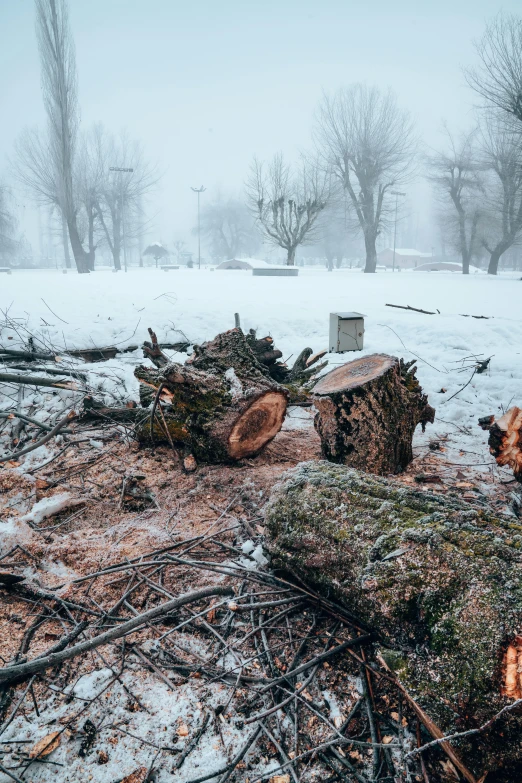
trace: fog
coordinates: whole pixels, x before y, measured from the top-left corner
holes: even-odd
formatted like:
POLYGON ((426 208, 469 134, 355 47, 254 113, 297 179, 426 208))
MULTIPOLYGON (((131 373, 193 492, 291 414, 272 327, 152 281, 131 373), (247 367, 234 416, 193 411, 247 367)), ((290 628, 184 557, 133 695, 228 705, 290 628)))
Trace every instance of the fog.
MULTIPOLYGON (((477 98, 466 84, 461 68, 475 62, 473 41, 481 36, 486 20, 500 10, 516 11, 519 3, 468 0, 419 3, 403 0, 391 4, 382 0, 367 5, 351 1, 327 0, 319 7, 313 2, 252 2, 204 0, 197 3, 125 0, 70 0, 70 26, 75 43, 82 129, 100 121, 114 133, 126 128, 131 137, 141 141, 149 158, 157 163, 162 176, 147 205, 147 239, 171 243, 174 236, 183 237, 195 251, 196 243, 191 231, 196 221, 196 200, 189 187, 205 185, 209 199, 218 192, 240 195, 253 154, 262 159, 282 150, 290 159, 310 146, 313 115, 322 93, 356 81, 394 89, 400 106, 411 111, 424 146, 437 145, 443 119, 456 131, 471 125, 477 98)), ((10 181, 8 160, 13 156, 13 144, 25 126, 45 126, 32 0, 5 1, 0 12, 3 36, 0 58, 2 68, 0 142, 0 177, 14 186, 20 228, 37 251, 38 233, 34 207, 26 193, 10 181)), ((415 200, 415 221, 426 251, 435 243, 430 192, 420 174, 407 192, 415 200)))

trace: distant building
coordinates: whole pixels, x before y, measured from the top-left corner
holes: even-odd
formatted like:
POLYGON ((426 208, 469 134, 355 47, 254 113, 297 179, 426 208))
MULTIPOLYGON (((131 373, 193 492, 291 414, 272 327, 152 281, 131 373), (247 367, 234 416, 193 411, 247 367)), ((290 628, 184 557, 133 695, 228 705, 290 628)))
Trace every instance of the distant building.
MULTIPOLYGON (((414 268, 423 263, 426 263, 428 259, 433 259, 432 253, 424 253, 415 249, 403 248, 396 248, 395 253, 395 267, 403 269, 414 268)), ((393 267, 393 257, 394 253, 393 248, 387 248, 378 253, 378 264, 388 267, 393 267)))
POLYGON ((222 262, 216 266, 216 270, 251 270, 255 268, 270 268, 274 265, 269 264, 263 260, 251 258, 244 258, 240 259, 230 259, 222 262))

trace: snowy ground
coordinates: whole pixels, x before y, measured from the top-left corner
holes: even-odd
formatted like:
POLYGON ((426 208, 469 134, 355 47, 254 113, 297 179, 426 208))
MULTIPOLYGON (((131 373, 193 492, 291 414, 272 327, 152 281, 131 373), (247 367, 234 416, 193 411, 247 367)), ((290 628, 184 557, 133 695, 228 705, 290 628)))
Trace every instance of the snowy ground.
MULTIPOLYGON (((180 340, 180 330, 192 342, 201 342, 234 325, 234 312, 239 312, 243 329, 255 328, 260 336, 270 333, 286 358, 295 357, 307 344, 315 351, 328 347, 328 313, 353 310, 365 313, 365 354, 383 352, 409 359, 418 358, 418 377, 437 412, 437 423, 427 431, 427 438, 448 437, 446 445, 460 465, 489 468, 492 462, 484 445, 487 437, 476 425, 477 417, 499 413, 522 401, 522 310, 519 303, 522 286, 518 273, 506 273, 494 278, 481 273, 467 277, 453 273, 382 272, 372 276, 349 270, 300 269, 298 278, 255 277, 244 271, 179 270, 166 273, 155 269, 131 269, 127 275, 102 272, 87 276, 50 271, 20 271, 1 278, 0 307, 31 332, 39 334, 43 343, 70 347, 140 344, 147 336, 146 327, 154 328, 161 342, 180 340), (475 357, 482 359, 492 356, 488 372, 475 375, 467 387, 459 392, 472 375, 475 357), (406 305, 439 312, 429 315, 390 308, 387 303, 406 305), (488 316, 479 320, 462 315, 488 316)), ((96 373, 121 378, 121 395, 138 395, 132 368, 142 361, 140 350, 91 367, 96 373)), ((11 330, 2 330, 0 344, 14 347, 21 339, 11 330)), ((330 366, 355 358, 360 354, 330 355, 330 366)), ((427 442, 419 436, 418 444, 427 442)), ((13 403, 6 400, 2 408, 13 403)))
MULTIPOLYGON (((519 304, 522 284, 517 274, 491 278, 479 273, 468 278, 452 273, 382 273, 372 276, 353 271, 300 270, 299 277, 272 279, 235 271, 183 270, 168 272, 132 269, 127 275, 102 272, 87 276, 46 271, 22 271, 0 278, 0 308, 11 320, 11 328, 0 328, 0 347, 21 347, 30 333, 38 337, 40 347, 62 348, 141 344, 152 326, 161 341, 175 342, 185 335, 190 342, 201 342, 234 325, 234 312, 239 312, 243 329, 255 328, 260 336, 270 334, 290 362, 306 345, 317 351, 327 347, 329 312, 355 310, 365 314, 365 354, 383 352, 418 361, 418 377, 436 411, 436 423, 415 436, 415 460, 405 481, 413 481, 411 474, 434 469, 450 487, 465 490, 473 484, 492 496, 499 491, 499 480, 511 480, 511 471, 498 469, 487 450, 486 435, 477 425, 477 418, 522 403, 522 311, 519 304), (441 312, 429 315, 387 307, 387 302, 441 312), (475 360, 492 357, 487 373, 472 375, 475 360), (438 441, 441 449, 430 452, 428 441, 438 441), (478 320, 461 314, 488 317, 478 320)), ((94 754, 86 762, 78 756, 79 738, 63 739, 51 762, 32 766, 30 780, 93 780, 112 783, 139 768, 148 769, 157 755, 151 742, 184 747, 179 725, 187 723, 190 739, 201 722, 200 692, 182 685, 174 693, 142 670, 126 671, 124 679, 150 708, 150 713, 129 711, 121 683, 113 682, 98 662, 98 680, 87 674, 74 688, 74 707, 89 706, 86 715, 112 735, 101 747, 107 751, 108 763, 97 766, 94 754), (107 686, 102 699, 88 703, 107 686)), ((222 735, 202 744, 189 758, 182 772, 175 774, 165 765, 158 780, 185 781, 219 768, 245 739, 232 722, 223 727, 222 735)), ((61 725, 72 709, 66 694, 55 694, 40 718, 20 713, 2 737, 3 743, 27 743, 27 747, 61 725)), ((108 362, 80 366, 100 391, 137 399, 137 386, 132 369, 144 360, 139 349, 108 362)), ((305 447, 313 423, 309 410, 293 410, 285 423, 285 432, 267 450, 292 451, 292 459, 310 459, 305 447), (304 457, 294 445, 302 434, 304 457)), ((75 401, 71 392, 43 392, 47 410, 58 416, 75 401)), ((0 410, 16 406, 17 393, 6 383, 0 387, 0 410)), ((251 763, 251 780, 275 767, 275 761, 262 758, 251 763)), ((268 486, 274 481, 269 455, 265 455, 267 467, 256 467, 268 486)), ((30 454, 20 468, 20 473, 53 453, 30 454)), ((36 418, 40 399, 32 388, 24 387, 24 405, 33 399, 36 418)), ((220 699, 218 686, 207 691, 204 702, 214 706, 220 699)), ((84 536, 104 542, 102 534, 85 522, 84 536)), ((362 355, 329 355, 330 367, 362 355)), ((177 501, 161 495, 158 484, 157 493, 166 514, 177 501)), ((59 568, 50 555, 59 550, 59 533, 44 555, 59 568)), ((106 501, 114 526, 123 515, 106 501)), ((120 528, 114 530, 119 547, 127 546, 120 542, 120 528)), ((216 482, 214 468, 205 487, 216 482)), ((0 549, 7 548, 6 525, 0 549)), ((192 508, 186 508, 184 516, 193 521, 192 508)), ((75 545, 81 553, 79 527, 75 545)), ((193 494, 182 487, 185 500, 193 494)), ((202 471, 189 481, 201 481, 202 471)), ((64 534, 64 547, 73 541, 64 534)), ((100 517, 105 506, 96 504, 100 517)), ((183 362, 184 353, 172 357, 183 362)), ((173 489, 169 480, 165 494, 173 489)), ((225 507, 226 495, 218 502, 225 507)))

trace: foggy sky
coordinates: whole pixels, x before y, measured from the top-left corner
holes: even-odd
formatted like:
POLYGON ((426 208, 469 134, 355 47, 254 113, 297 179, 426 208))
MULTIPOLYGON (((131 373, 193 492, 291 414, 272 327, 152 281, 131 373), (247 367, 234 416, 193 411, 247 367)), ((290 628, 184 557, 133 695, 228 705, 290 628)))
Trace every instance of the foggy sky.
MULTIPOLYGON (((280 149, 291 157, 309 145, 313 112, 322 92, 359 80, 395 89, 401 106, 410 109, 427 144, 436 144, 442 118, 453 128, 469 126, 475 97, 466 85, 460 67, 475 62, 472 40, 481 36, 485 22, 499 11, 520 11, 520 0, 508 0, 501 4, 487 0, 376 0, 371 3, 351 0, 180 0, 69 0, 71 26, 76 48, 82 127, 101 121, 114 132, 126 127, 132 137, 142 140, 150 158, 158 162, 164 176, 147 212, 156 215, 149 238, 171 243, 174 234, 187 238, 195 219, 195 197, 189 187, 206 185, 205 199, 219 188, 226 193, 239 193, 253 153, 264 159, 280 149)), ((0 50, 0 177, 6 179, 7 156, 12 154, 13 142, 25 125, 45 124, 32 0, 0 0, 1 45, 0 50)), ((27 205, 23 224, 36 252, 33 209, 27 198, 20 196, 17 203, 27 205)))

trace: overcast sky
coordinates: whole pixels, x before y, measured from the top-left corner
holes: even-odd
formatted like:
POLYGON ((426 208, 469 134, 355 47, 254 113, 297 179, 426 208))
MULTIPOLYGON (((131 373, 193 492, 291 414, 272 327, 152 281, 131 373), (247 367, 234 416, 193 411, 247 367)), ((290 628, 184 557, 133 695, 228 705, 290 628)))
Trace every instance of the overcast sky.
MULTIPOLYGON (((149 209, 157 217, 150 238, 170 243, 174 235, 186 236, 195 219, 195 197, 189 187, 206 185, 209 198, 218 188, 227 193, 239 193, 253 153, 262 158, 281 150, 291 156, 309 144, 313 112, 323 89, 330 90, 357 80, 395 89, 401 105, 411 111, 426 142, 434 144, 442 118, 455 128, 470 124, 474 97, 465 84, 460 67, 474 62, 473 41, 482 34, 485 21, 501 10, 520 12, 520 0, 507 0, 500 5, 492 0, 374 0, 370 4, 355 0, 157 0, 70 0, 70 21, 76 48, 82 126, 101 121, 114 132, 126 127, 131 136, 142 140, 150 157, 158 162, 164 176, 149 209)), ((0 99, 0 175, 4 171, 15 139, 24 126, 44 123, 32 0, 0 0, 0 27, 2 31, 0 99)), ((26 217, 27 230, 31 235, 31 219, 26 217)))

